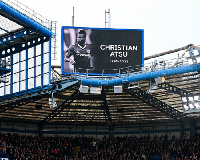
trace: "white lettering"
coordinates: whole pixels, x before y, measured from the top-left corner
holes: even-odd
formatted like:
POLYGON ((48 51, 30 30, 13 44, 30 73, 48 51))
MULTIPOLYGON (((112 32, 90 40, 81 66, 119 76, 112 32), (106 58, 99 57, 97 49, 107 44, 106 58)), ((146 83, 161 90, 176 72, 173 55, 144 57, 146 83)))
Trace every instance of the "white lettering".
POLYGON ((105 50, 105 45, 101 45, 100 48, 101 50, 105 50))
POLYGON ((128 52, 111 52, 110 55, 110 57, 127 57, 128 56, 128 52))
POLYGON ((132 50, 136 50, 137 52, 137 48, 138 46, 124 45, 101 45, 100 48, 102 50, 114 50, 112 51, 116 50, 114 51, 120 51, 121 50, 125 51, 128 50, 126 51, 132 50))

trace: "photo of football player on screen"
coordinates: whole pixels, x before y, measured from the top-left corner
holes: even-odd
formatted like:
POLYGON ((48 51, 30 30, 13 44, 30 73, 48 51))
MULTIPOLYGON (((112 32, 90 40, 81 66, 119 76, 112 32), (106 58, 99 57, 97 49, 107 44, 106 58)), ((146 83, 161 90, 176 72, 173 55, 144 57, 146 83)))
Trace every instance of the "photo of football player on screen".
POLYGON ((76 43, 72 45, 70 45, 66 52, 64 56, 64 61, 72 64, 73 66, 74 64, 74 68, 92 69, 93 67, 93 60, 92 51, 94 47, 92 44, 86 44, 86 31, 83 29, 82 29, 77 33, 76 42, 76 43))

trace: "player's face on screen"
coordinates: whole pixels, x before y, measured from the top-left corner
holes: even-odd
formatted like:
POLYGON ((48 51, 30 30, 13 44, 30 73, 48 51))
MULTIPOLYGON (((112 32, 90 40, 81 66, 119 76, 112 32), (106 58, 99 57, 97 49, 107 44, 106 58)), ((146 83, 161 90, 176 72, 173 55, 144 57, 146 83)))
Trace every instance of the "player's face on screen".
POLYGON ((77 37, 77 43, 82 44, 86 43, 85 42, 85 35, 83 34, 78 34, 77 37))

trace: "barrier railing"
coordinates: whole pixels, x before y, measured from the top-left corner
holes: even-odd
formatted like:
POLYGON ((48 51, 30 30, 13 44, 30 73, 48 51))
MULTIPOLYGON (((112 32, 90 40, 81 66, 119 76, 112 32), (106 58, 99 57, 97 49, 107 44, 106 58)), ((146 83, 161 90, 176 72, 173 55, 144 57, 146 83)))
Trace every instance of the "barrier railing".
POLYGON ((130 66, 123 68, 107 70, 98 70, 90 69, 76 68, 71 72, 74 72, 66 76, 77 76, 81 78, 101 79, 114 79, 124 77, 132 76, 136 74, 146 73, 151 72, 155 72, 155 71, 171 69, 186 66, 198 64, 200 63, 200 54, 198 55, 193 55, 195 56, 177 58, 159 61, 156 61, 139 65, 134 66, 130 66))
POLYGON ((66 78, 71 79, 77 78, 82 79, 86 79, 88 78, 98 80, 109 80, 131 76, 138 74, 152 72, 170 69, 176 68, 193 65, 200 64, 200 50, 199 46, 188 45, 186 48, 185 52, 180 57, 178 52, 178 54, 176 54, 176 58, 168 59, 167 57, 164 61, 164 55, 159 56, 155 56, 158 57, 158 59, 152 58, 153 59, 149 62, 150 59, 146 59, 144 64, 134 66, 130 66, 123 68, 114 69, 106 70, 105 69, 99 70, 89 69, 79 68, 75 68, 71 70, 65 70, 63 71, 70 74, 65 74, 57 77, 52 81, 63 80, 66 78))

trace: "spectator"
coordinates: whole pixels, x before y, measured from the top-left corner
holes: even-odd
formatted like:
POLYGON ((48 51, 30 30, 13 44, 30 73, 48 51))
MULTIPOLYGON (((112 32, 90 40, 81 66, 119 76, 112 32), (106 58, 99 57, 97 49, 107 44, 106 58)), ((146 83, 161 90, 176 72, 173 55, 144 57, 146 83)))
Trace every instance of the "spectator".
POLYGON ((43 136, 41 139, 37 136, 29 136, 14 134, 0 134, 1 146, 1 152, 9 155, 11 160, 26 159, 34 160, 57 159, 76 159, 76 158, 85 160, 92 159, 96 159, 100 160, 107 159, 107 160, 112 159, 128 159, 132 160, 136 159, 147 160, 156 155, 161 155, 164 151, 168 150, 172 158, 177 159, 200 159, 200 154, 199 150, 200 146, 200 136, 198 133, 191 139, 183 137, 179 138, 179 139, 173 135, 171 139, 168 140, 167 136, 163 136, 159 137, 155 135, 151 141, 149 136, 146 136, 138 138, 134 136, 126 137, 113 137, 112 139, 104 137, 101 139, 96 139, 92 137, 69 137, 53 136, 55 137, 43 136), (79 145, 79 147, 76 146, 79 145))

